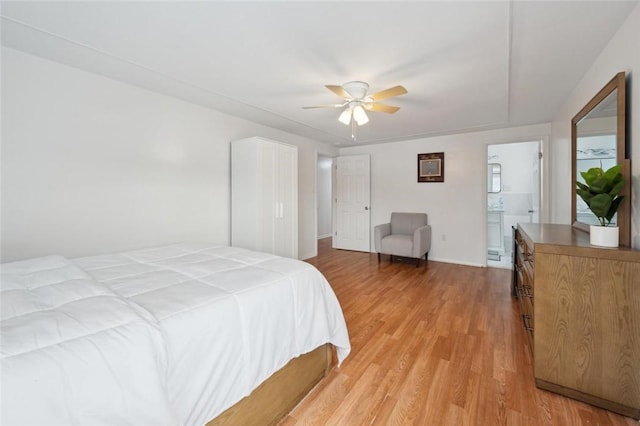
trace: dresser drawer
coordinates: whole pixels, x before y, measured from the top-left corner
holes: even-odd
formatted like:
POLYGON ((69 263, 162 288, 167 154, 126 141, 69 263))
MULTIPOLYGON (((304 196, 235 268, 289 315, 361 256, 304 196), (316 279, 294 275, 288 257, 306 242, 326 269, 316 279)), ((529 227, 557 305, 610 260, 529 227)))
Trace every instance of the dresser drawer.
POLYGON ((534 272, 535 268, 534 264, 533 245, 527 242, 518 229, 515 233, 516 245, 516 253, 514 253, 514 265, 516 277, 516 291, 517 295, 521 321, 532 356, 533 356, 534 332, 534 272))

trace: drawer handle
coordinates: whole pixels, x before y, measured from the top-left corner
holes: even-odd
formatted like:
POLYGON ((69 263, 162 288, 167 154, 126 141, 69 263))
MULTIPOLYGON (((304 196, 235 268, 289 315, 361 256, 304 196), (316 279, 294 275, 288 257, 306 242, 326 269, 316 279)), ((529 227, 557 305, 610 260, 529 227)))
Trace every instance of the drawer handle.
POLYGON ((533 327, 529 324, 531 320, 531 315, 521 314, 522 319, 524 328, 528 331, 534 332, 532 331, 534 331, 533 327))

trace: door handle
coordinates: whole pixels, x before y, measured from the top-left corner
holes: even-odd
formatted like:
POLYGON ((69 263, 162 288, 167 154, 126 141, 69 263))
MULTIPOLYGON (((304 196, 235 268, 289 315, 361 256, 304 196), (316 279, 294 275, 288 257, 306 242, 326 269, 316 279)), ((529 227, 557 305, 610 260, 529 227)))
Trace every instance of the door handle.
POLYGON ((365 206, 364 208, 365 210, 369 210, 368 206, 365 206))

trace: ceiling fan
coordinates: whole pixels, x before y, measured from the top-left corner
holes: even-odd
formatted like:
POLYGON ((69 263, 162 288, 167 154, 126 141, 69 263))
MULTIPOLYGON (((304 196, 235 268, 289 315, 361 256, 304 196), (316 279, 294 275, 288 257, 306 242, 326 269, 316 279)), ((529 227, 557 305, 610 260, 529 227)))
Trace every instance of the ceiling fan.
POLYGON ((369 87, 368 83, 360 81, 351 81, 340 86, 334 85, 326 85, 325 87, 345 100, 341 103, 337 104, 303 107, 304 109, 323 108, 345 108, 337 120, 346 125, 352 124, 352 136, 355 140, 354 124, 360 126, 366 124, 369 120, 366 111, 381 112, 392 114, 398 111, 399 107, 379 103, 379 101, 408 93, 406 89, 400 85, 371 94, 367 94, 369 87))

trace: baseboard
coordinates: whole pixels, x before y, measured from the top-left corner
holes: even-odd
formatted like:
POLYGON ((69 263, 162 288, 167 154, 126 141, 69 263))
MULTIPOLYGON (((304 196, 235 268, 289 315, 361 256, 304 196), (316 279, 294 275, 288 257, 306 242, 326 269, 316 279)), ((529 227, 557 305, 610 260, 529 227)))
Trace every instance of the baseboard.
POLYGON ((328 234, 320 235, 319 234, 317 238, 318 240, 331 237, 333 235, 330 233, 328 234))
POLYGON ((535 383, 538 388, 546 390, 584 402, 634 419, 640 419, 640 408, 636 407, 632 407, 618 402, 608 400, 570 388, 536 378, 535 383))
POLYGON ((316 251, 310 254, 306 253, 308 254, 301 255, 299 256, 299 260, 305 260, 310 258, 317 257, 317 249, 316 251))
POLYGON ((486 265, 472 262, 468 262, 462 261, 455 259, 437 258, 433 258, 429 255, 428 261, 457 264, 461 265, 477 267, 486 267, 486 265))

